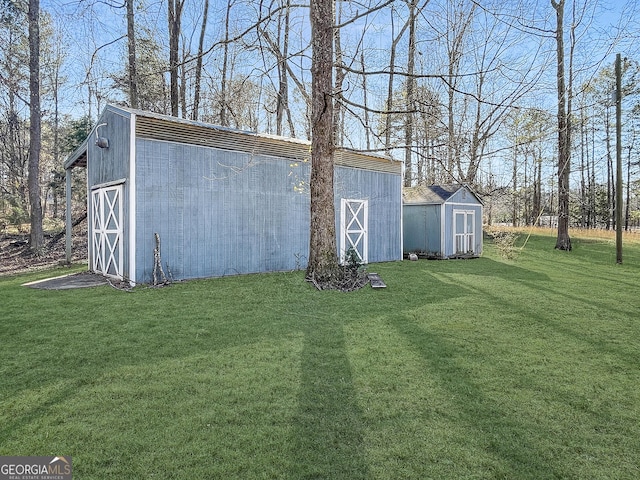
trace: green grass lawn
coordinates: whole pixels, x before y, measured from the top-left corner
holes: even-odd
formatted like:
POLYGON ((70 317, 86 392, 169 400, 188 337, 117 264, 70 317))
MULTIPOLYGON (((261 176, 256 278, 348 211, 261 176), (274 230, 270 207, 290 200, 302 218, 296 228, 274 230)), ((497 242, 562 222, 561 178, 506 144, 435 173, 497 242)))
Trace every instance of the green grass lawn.
POLYGON ((130 294, 107 286, 71 291, 44 291, 22 287, 21 283, 62 273, 54 271, 0 278, 0 455, 72 455, 76 479, 366 479, 640 479, 640 244, 626 246, 624 265, 615 265, 615 247, 611 242, 574 239, 572 253, 555 251, 553 237, 532 236, 515 260, 502 260, 492 246, 485 244, 485 255, 477 260, 401 262, 369 266, 387 282, 386 290, 364 289, 354 293, 319 292, 304 282, 302 272, 234 277, 182 283, 159 289, 138 287, 130 294))

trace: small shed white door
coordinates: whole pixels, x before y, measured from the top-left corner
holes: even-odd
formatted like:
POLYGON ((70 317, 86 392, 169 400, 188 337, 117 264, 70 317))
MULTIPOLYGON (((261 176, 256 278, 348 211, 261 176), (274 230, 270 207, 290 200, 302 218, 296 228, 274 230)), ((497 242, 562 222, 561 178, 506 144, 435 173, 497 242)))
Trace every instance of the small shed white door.
POLYGON ((92 244, 92 271, 115 277, 122 278, 123 253, 122 244, 122 185, 116 185, 96 189, 91 192, 92 218, 92 230, 91 234, 92 244))
POLYGON ((454 210, 454 230, 455 252, 457 254, 474 254, 475 234, 474 228, 475 222, 475 212, 472 210, 454 210))
POLYGON ((345 260, 345 255, 352 247, 358 255, 362 263, 368 263, 368 200, 341 199, 340 258, 343 263, 345 260))

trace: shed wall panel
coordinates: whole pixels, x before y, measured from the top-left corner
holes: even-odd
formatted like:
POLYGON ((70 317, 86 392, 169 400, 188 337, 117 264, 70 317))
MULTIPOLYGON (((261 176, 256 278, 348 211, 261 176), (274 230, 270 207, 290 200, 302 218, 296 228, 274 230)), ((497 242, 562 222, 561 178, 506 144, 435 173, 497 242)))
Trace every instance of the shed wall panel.
POLYGON ((441 231, 440 227, 441 215, 440 205, 404 205, 403 212, 404 245, 403 250, 405 254, 413 253, 424 254, 429 256, 440 257, 444 255, 441 243, 441 231))
MULTIPOLYGON (((123 251, 123 259, 122 272, 129 272, 129 236, 130 230, 127 216, 130 194, 129 188, 130 170, 130 120, 129 115, 120 115, 107 108, 103 113, 98 121, 98 125, 102 125, 97 130, 100 136, 109 139, 109 148, 100 148, 95 145, 96 129, 87 140, 87 181, 90 190, 98 186, 123 180, 123 218, 121 219, 123 228, 121 243, 121 247, 123 251)), ((92 233, 90 228, 88 246, 88 258, 93 259, 93 247, 91 239, 92 233)), ((93 225, 93 212, 89 205, 87 210, 89 226, 93 225)), ((94 265, 89 265, 90 269, 94 269, 94 265)), ((92 195, 88 195, 89 200, 92 195)))
MULTIPOLYGON (((161 238, 163 267, 176 279, 223 276, 232 274, 305 269, 308 259, 310 214, 308 181, 310 172, 309 162, 147 139, 137 139, 137 260, 139 281, 148 282, 152 280, 154 233, 159 233, 161 238)), ((336 212, 339 212, 341 198, 369 199, 369 261, 398 260, 401 254, 400 213, 401 175, 336 166, 336 212)))
POLYGON ((205 277, 254 272, 289 270, 305 266, 308 243, 308 197, 305 192, 294 191, 294 179, 289 162, 273 158, 247 155, 243 153, 138 139, 138 176, 150 179, 145 182, 138 182, 138 204, 137 259, 143 281, 150 281, 153 265, 154 232, 160 233, 163 261, 176 279, 205 277), (166 172, 165 165, 172 165, 166 172))
POLYGON ((336 167, 334 183, 334 188, 336 211, 336 232, 340 232, 339 217, 341 199, 368 200, 368 262, 380 262, 400 259, 402 250, 401 239, 401 179, 399 175, 345 167, 336 167))

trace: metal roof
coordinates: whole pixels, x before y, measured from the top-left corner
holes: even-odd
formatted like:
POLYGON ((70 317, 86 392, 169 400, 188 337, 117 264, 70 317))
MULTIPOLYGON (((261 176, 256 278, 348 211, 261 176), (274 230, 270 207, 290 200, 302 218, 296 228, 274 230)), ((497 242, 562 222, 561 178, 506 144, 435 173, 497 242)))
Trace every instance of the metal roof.
POLYGON ((481 199, 465 184, 441 184, 437 185, 421 185, 413 187, 405 187, 403 190, 403 203, 408 205, 431 204, 441 204, 445 203, 461 189, 467 189, 479 203, 483 203, 481 199))
MULTIPOLYGON (((311 141, 246 131, 144 111, 117 106, 109 105, 105 109, 124 116, 135 116, 136 137, 142 138, 204 146, 222 149, 240 151, 252 154, 273 156, 306 161, 311 159, 311 141)), ((335 149, 334 164, 391 173, 401 174, 403 163, 389 157, 370 154, 347 149, 335 149)), ((67 158, 64 165, 65 169, 77 166, 86 166, 87 154, 87 139, 81 146, 67 158)))

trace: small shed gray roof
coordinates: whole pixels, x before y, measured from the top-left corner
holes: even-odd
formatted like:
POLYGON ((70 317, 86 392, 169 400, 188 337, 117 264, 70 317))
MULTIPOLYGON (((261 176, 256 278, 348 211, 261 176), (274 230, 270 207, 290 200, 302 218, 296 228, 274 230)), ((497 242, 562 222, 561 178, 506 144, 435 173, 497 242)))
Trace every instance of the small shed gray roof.
POLYGON ((438 185, 420 185, 413 187, 407 187, 403 189, 403 203, 416 205, 423 204, 441 204, 445 203, 461 189, 467 189, 480 204, 484 202, 465 184, 440 184, 438 185))

